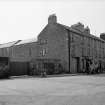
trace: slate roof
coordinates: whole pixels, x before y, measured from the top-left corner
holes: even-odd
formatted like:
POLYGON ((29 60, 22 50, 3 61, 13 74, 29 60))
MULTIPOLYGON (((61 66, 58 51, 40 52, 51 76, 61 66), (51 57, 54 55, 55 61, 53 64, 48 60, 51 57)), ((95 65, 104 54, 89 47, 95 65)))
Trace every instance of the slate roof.
POLYGON ((92 38, 96 39, 105 43, 105 40, 104 40, 99 37, 94 36, 96 35, 88 34, 84 33, 77 30, 71 27, 61 24, 57 23, 58 26, 63 27, 63 28, 71 31, 75 33, 78 33, 80 35, 92 38))

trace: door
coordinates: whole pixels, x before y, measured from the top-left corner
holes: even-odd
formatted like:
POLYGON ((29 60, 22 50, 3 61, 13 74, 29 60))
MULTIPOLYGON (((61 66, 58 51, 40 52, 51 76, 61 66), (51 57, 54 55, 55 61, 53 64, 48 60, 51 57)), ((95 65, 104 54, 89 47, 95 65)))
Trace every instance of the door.
POLYGON ((77 58, 73 58, 72 61, 72 69, 71 73, 78 73, 79 71, 79 67, 80 69, 79 64, 79 57, 75 57, 77 58))
POLYGON ((27 62, 11 62, 10 65, 10 75, 13 76, 26 75, 28 75, 29 71, 29 63, 27 62))

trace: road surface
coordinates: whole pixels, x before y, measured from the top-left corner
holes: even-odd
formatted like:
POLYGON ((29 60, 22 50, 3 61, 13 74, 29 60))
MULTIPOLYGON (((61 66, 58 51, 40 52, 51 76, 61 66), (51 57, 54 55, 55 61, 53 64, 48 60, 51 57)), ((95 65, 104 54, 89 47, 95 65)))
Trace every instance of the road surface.
POLYGON ((5 80, 0 80, 0 105, 105 105, 105 74, 100 74, 98 75, 88 75, 82 76, 83 75, 70 76, 60 77, 42 78, 17 78, 5 80))

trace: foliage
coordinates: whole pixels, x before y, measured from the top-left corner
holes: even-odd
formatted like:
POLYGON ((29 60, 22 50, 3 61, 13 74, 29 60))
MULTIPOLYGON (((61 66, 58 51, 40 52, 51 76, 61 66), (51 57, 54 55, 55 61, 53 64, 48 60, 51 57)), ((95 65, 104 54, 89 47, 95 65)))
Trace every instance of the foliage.
POLYGON ((6 65, 2 64, 1 66, 0 64, 0 78, 8 78, 9 76, 9 69, 8 65, 6 65))

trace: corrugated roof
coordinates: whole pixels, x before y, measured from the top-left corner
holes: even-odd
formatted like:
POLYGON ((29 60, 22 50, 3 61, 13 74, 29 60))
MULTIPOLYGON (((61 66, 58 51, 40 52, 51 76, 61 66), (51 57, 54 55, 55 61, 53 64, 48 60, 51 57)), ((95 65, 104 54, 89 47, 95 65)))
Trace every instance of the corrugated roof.
POLYGON ((17 40, 17 41, 10 42, 2 44, 0 44, 0 48, 7 48, 12 46, 20 41, 21 40, 17 40))
POLYGON ((22 40, 16 44, 14 45, 18 45, 25 44, 35 42, 38 40, 34 38, 32 38, 30 39, 22 40))

